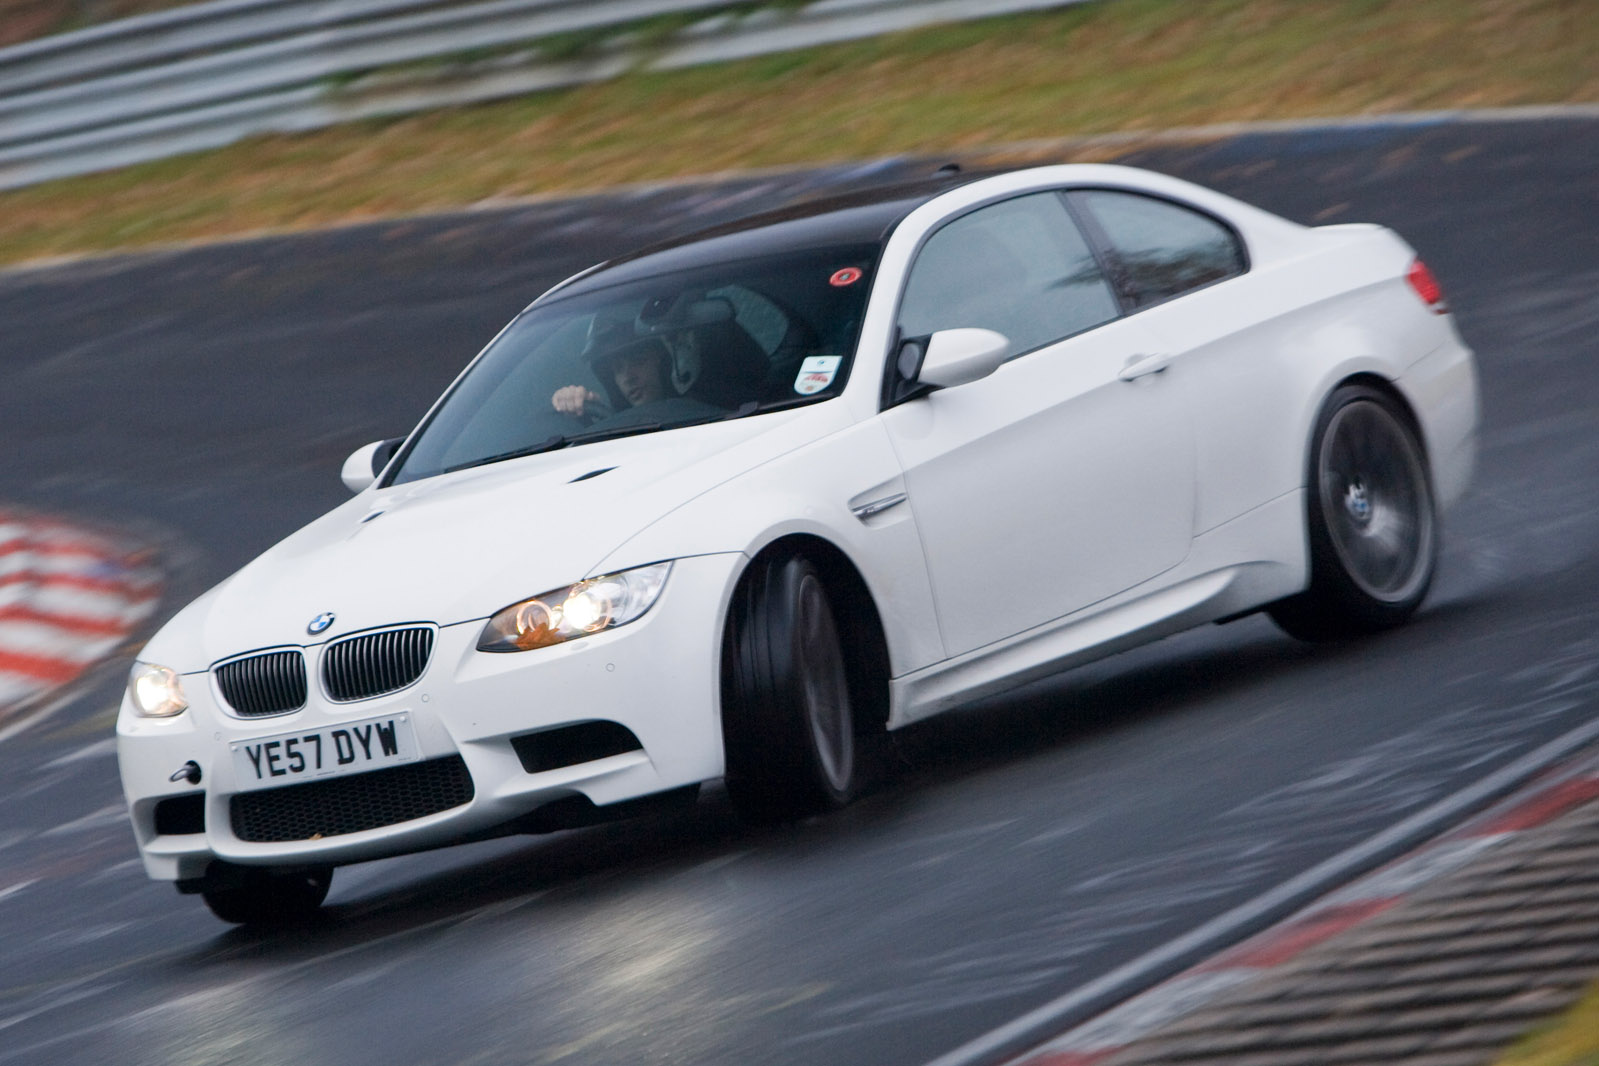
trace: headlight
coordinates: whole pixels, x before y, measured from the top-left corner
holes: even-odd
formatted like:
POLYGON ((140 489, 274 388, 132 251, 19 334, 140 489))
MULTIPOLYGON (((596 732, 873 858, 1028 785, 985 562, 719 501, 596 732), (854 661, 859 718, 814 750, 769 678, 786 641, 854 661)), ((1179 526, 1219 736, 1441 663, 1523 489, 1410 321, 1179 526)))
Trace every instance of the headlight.
POLYGON ((485 652, 514 652, 549 646, 623 625, 644 615, 658 598, 672 566, 667 561, 582 581, 503 608, 488 621, 476 647, 485 652))
POLYGON ((189 706, 182 690, 181 679, 176 672, 166 667, 148 663, 136 662, 132 669, 128 685, 128 693, 135 711, 143 717, 169 717, 179 714, 189 706))

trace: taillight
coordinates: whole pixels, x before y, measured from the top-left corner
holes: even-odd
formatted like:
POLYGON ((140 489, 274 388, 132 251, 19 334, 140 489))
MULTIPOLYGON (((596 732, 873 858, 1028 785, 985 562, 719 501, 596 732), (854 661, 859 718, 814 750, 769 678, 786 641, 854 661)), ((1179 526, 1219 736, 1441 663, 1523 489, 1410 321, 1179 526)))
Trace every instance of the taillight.
POLYGON ((1430 270, 1421 260, 1417 259, 1413 262, 1406 275, 1406 279, 1412 288, 1434 314, 1444 314, 1448 312, 1448 306, 1445 300, 1441 286, 1430 270))

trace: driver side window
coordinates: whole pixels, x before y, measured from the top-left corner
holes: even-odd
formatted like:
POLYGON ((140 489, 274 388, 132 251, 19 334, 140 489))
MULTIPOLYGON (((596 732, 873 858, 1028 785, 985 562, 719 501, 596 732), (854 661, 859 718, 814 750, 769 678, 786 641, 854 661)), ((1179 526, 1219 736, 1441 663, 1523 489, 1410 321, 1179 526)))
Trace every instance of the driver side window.
POLYGON ((948 328, 979 327, 994 330, 1010 338, 1012 358, 1118 317, 1119 307, 1088 245, 1055 192, 1041 192, 983 207, 948 223, 929 238, 912 266, 899 312, 900 337, 910 339, 948 328))

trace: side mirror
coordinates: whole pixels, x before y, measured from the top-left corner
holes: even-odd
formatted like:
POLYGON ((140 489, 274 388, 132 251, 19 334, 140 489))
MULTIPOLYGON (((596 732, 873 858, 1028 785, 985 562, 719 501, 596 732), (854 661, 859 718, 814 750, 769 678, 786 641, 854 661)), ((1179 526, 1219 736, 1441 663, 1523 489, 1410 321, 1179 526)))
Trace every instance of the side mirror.
POLYGON ((345 462, 341 471, 341 480, 352 493, 360 493, 373 484, 405 438, 401 437, 370 443, 356 450, 345 462))
POLYGON ((995 331, 979 328, 956 328, 934 332, 929 339, 916 380, 920 384, 943 388, 953 387, 979 380, 991 374, 1004 363, 1011 349, 1011 343, 1007 337, 995 331))

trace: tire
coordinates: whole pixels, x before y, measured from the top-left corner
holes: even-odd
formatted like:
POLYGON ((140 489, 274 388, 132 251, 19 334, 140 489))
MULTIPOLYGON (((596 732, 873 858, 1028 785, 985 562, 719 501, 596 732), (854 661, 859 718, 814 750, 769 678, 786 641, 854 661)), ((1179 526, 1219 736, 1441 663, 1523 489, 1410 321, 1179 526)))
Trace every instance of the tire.
POLYGON ((1438 526, 1427 461, 1409 415, 1390 394, 1369 386, 1348 384, 1332 392, 1318 419, 1308 460, 1307 522, 1311 578, 1307 591, 1270 607, 1272 619, 1293 637, 1309 641, 1350 638, 1402 625, 1417 609, 1428 591, 1438 560, 1438 526))
POLYGON ((202 898, 215 916, 226 922, 244 925, 290 925, 303 923, 315 915, 328 894, 333 869, 324 867, 282 872, 246 867, 229 867, 224 877, 218 879, 218 887, 201 889, 202 898))
POLYGON ((856 715, 840 633, 828 591, 816 566, 800 555, 757 560, 737 592, 724 642, 722 696, 727 789, 740 814, 755 822, 783 821, 839 808, 850 802, 862 787, 864 757, 856 738, 856 715))

